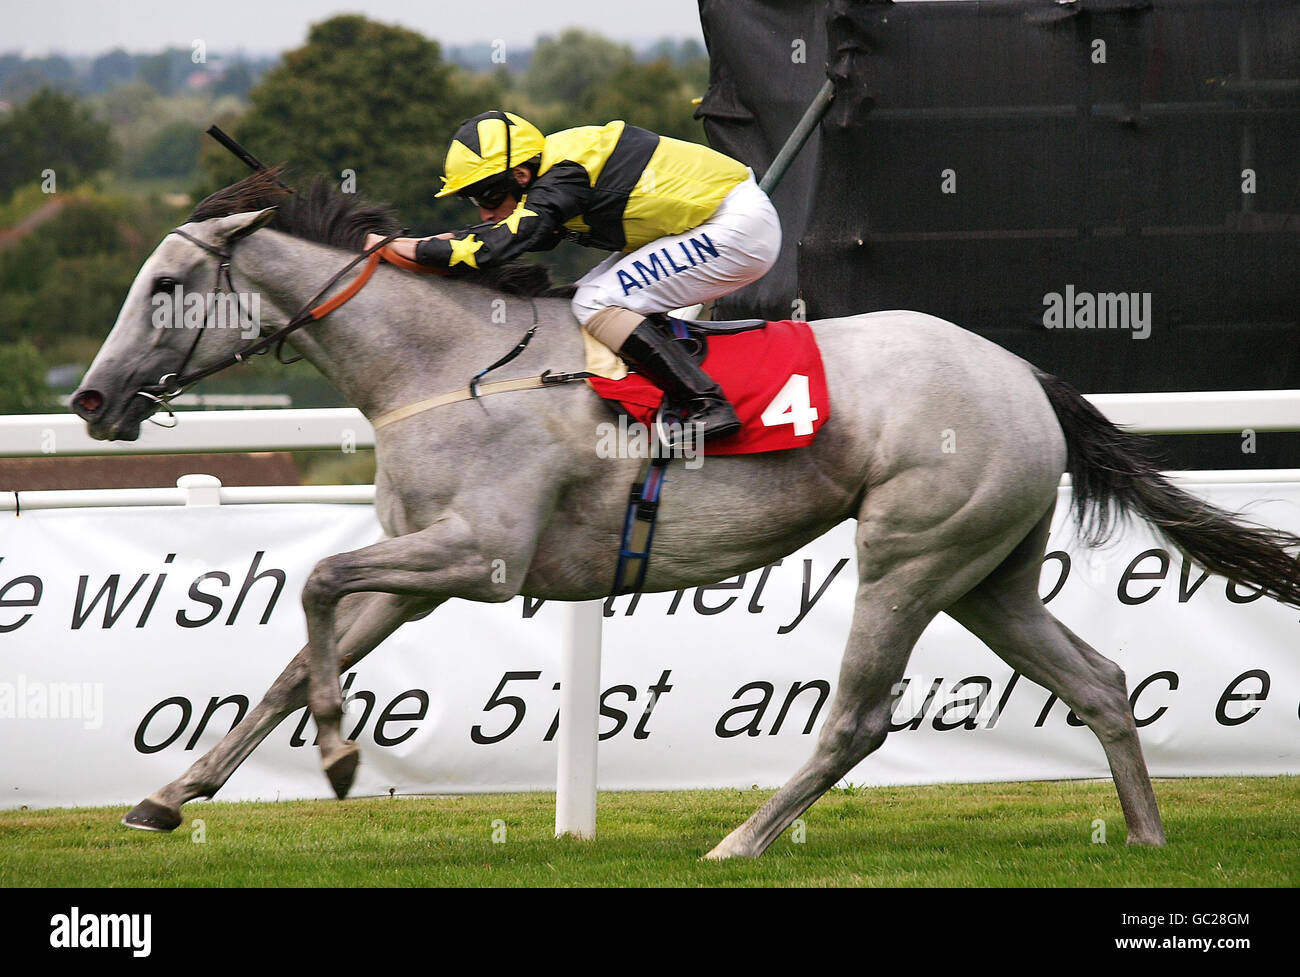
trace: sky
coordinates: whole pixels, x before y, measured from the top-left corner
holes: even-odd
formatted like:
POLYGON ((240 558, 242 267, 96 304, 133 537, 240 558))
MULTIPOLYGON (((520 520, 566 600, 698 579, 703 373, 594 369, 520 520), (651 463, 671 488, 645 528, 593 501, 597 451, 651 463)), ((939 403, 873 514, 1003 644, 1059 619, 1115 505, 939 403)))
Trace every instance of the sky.
POLYGON ((665 37, 702 39, 696 0, 656 0, 648 4, 618 0, 307 0, 45 0, 0 0, 0 53, 18 50, 28 57, 50 54, 99 54, 120 46, 133 53, 157 51, 167 47, 189 48, 196 39, 203 40, 208 50, 274 54, 303 44, 309 25, 339 13, 360 13, 378 21, 405 26, 450 46, 501 39, 508 46, 531 47, 536 37, 576 25, 619 41, 637 42, 665 37))

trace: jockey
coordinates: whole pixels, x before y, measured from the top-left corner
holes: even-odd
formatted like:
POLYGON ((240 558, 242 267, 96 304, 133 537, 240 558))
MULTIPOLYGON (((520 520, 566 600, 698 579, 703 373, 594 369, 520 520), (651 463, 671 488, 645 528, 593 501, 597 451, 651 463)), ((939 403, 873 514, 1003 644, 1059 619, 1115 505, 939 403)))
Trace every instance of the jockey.
POLYGON ((672 337, 665 312, 720 297, 761 277, 775 263, 781 238, 778 214, 745 165, 706 147, 661 136, 619 121, 570 129, 546 136, 517 115, 492 110, 469 119, 457 131, 446 156, 444 185, 436 196, 459 195, 478 207, 483 224, 425 239, 400 239, 393 244, 400 255, 439 269, 478 268, 511 259, 526 251, 549 250, 565 238, 613 253, 578 281, 572 307, 579 324, 665 391, 671 402, 688 410, 687 423, 701 424, 704 437, 725 437, 739 430, 740 422, 721 389, 672 337))

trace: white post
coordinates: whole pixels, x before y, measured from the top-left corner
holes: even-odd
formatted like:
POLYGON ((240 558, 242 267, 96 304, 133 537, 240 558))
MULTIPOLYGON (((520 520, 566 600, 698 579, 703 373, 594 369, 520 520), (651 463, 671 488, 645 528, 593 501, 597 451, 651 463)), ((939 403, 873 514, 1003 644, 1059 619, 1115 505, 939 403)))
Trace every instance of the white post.
POLYGON ((185 506, 213 506, 222 504, 220 496, 222 485, 217 477, 205 474, 188 474, 178 478, 176 483, 178 487, 186 493, 185 506))
POLYGON ((569 835, 586 839, 594 838, 596 824, 597 758, 601 643, 603 600, 571 603, 567 609, 561 672, 560 720, 558 738, 556 837, 569 835))

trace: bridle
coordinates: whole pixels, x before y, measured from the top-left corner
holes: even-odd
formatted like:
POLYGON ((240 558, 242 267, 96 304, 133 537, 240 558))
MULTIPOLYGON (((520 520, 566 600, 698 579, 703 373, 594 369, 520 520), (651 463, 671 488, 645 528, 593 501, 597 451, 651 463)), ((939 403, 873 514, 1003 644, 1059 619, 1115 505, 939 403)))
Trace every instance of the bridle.
MULTIPOLYGON (((196 382, 277 346, 276 356, 280 358, 284 342, 291 333, 325 316, 352 298, 369 280, 379 263, 381 250, 405 231, 396 231, 358 255, 333 276, 282 327, 258 338, 242 349, 208 366, 188 373, 184 372, 209 324, 215 301, 208 302, 204 321, 177 370, 164 375, 155 383, 141 387, 136 394, 153 401, 173 420, 167 425, 147 417, 153 423, 170 428, 176 425, 177 419, 170 407, 170 401, 196 382), (357 277, 337 295, 321 304, 315 304, 345 275, 365 259, 366 265, 357 277)), ((244 319, 242 296, 235 290, 231 273, 234 245, 241 238, 235 237, 224 249, 203 241, 178 227, 168 233, 180 236, 218 259, 211 296, 223 291, 235 295, 241 323, 244 319)))

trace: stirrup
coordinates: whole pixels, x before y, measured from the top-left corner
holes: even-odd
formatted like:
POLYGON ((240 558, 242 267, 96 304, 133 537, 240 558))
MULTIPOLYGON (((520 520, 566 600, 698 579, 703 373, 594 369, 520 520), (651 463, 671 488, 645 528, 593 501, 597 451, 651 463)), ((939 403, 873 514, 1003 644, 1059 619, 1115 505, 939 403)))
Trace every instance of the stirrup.
POLYGON ((667 400, 674 405, 685 405, 685 422, 690 423, 703 423, 705 415, 712 413, 712 432, 705 423, 701 439, 730 436, 740 429, 740 423, 722 388, 704 372, 679 341, 660 328, 662 317, 647 317, 625 340, 620 351, 627 361, 663 391, 667 400))

